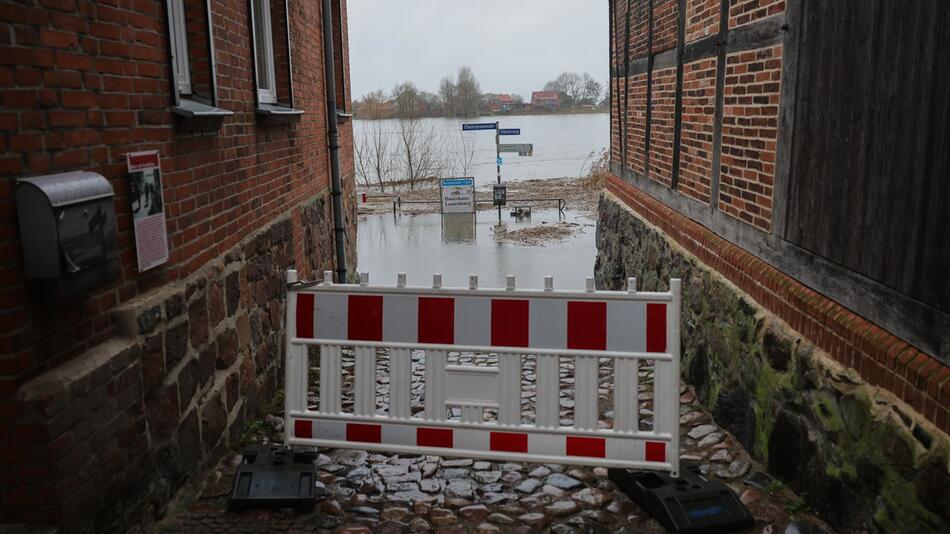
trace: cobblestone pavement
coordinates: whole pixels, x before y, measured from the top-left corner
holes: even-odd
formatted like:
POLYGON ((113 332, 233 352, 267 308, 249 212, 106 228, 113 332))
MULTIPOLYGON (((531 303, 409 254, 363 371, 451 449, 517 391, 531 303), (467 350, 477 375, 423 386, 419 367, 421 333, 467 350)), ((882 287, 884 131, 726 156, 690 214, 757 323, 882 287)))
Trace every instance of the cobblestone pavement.
MULTIPOLYGON (((375 454, 356 449, 320 450, 317 489, 323 499, 310 510, 251 510, 228 512, 227 501, 239 455, 231 454, 181 492, 154 532, 480 532, 665 532, 662 527, 608 481, 606 469, 556 465, 482 461, 464 458, 375 454)), ((734 490, 756 519, 756 526, 746 532, 782 533, 790 523, 806 524, 821 531, 831 530, 808 512, 801 498, 760 472, 761 468, 729 433, 715 426, 710 415, 697 407, 692 389, 685 385, 681 391, 681 461, 699 464, 704 476, 721 479, 734 490)), ((652 368, 642 364, 639 375, 640 428, 652 428, 652 368)), ((573 424, 573 370, 569 359, 561 360, 561 425, 573 424)), ((600 371, 601 427, 612 426, 612 369, 608 360, 602 360, 600 371)), ((523 359, 523 421, 534 420, 534 358, 523 359)), ((264 424, 251 425, 253 442, 282 441, 282 416, 276 414, 265 417, 264 424)), ((424 358, 421 352, 413 356, 412 412, 423 410, 424 358)), ((387 356, 379 353, 378 408, 382 414, 387 408, 389 380, 387 356)), ((344 411, 352 406, 352 355, 344 360, 344 411)), ((498 356, 452 355, 450 363, 493 366, 498 356)), ((316 390, 310 392, 310 404, 314 407, 319 396, 316 390)), ((496 415, 488 412, 484 415, 488 421, 496 415)), ((450 419, 461 415, 450 411, 450 419)))

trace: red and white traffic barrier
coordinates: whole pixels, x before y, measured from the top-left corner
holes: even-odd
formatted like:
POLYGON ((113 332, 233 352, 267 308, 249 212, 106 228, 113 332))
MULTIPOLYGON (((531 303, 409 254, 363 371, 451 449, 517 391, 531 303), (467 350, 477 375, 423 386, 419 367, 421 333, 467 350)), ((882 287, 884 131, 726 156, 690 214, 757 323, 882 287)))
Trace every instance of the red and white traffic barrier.
POLYGON ((440 275, 435 275, 432 288, 407 287, 401 273, 395 287, 370 286, 364 273, 359 285, 342 284, 296 285, 296 272, 291 271, 287 313, 286 418, 286 443, 513 460, 660 469, 679 473, 679 367, 680 281, 671 280, 669 293, 637 292, 632 278, 627 292, 594 291, 591 278, 586 291, 554 291, 552 278, 546 278, 544 290, 519 290, 510 276, 505 289, 478 289, 477 276, 470 277, 469 288, 442 288, 440 275), (598 428, 598 357, 614 361, 614 428, 598 428), (653 430, 639 431, 638 373, 640 360, 654 361, 653 430), (560 427, 559 358, 574 357, 574 426, 560 427), (522 357, 536 355, 536 416, 533 424, 522 423, 521 402, 522 357), (421 417, 410 416, 411 350, 425 350, 425 407, 421 417), (389 349, 390 367, 389 409, 386 415, 376 414, 376 350, 389 349), (351 414, 341 410, 342 347, 352 346, 355 356, 354 405, 351 414), (320 402, 317 411, 307 409, 307 345, 320 346, 320 402), (448 352, 494 353, 499 355, 498 366, 448 365, 448 352), (484 422, 484 409, 497 409, 497 421, 484 422), (447 420, 447 408, 459 408, 461 420, 447 420))

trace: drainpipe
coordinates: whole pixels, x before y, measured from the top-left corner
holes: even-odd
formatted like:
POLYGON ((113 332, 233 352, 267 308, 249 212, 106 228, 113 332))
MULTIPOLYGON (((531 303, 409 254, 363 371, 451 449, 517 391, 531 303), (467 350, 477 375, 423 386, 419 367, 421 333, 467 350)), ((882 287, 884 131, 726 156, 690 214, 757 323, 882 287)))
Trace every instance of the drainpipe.
POLYGON ((332 207, 334 222, 334 231, 336 250, 336 270, 338 283, 345 283, 347 269, 346 265, 345 246, 346 237, 343 219, 342 190, 340 171, 339 145, 339 134, 337 116, 337 97, 336 93, 333 30, 331 0, 323 0, 323 26, 324 76, 326 88, 326 96, 328 135, 328 144, 330 155, 331 173, 332 207))

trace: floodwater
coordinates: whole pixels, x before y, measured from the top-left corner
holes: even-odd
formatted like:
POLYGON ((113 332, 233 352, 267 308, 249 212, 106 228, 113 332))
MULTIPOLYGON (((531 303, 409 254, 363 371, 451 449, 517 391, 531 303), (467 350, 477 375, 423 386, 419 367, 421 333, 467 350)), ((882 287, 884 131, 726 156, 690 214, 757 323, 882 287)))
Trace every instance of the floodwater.
MULTIPOLYGON (((501 128, 520 128, 521 136, 500 136, 501 143, 533 143, 533 156, 522 157, 515 153, 502 153, 502 181, 511 181, 542 178, 573 177, 586 175, 592 163, 609 144, 609 114, 604 113, 522 116, 489 116, 462 120, 443 118, 420 119, 423 129, 434 128, 438 133, 437 138, 446 161, 445 176, 475 176, 477 186, 496 181, 495 150, 495 132, 491 130, 461 132, 461 123, 499 122, 501 128), (468 169, 464 169, 457 156, 462 146, 473 147, 474 156, 468 169)), ((391 150, 396 148, 399 121, 394 119, 376 121, 354 120, 354 142, 358 142, 377 128, 389 137, 391 150)), ((399 174, 398 165, 393 172, 399 174)))
POLYGON ((505 288, 506 275, 516 275, 516 287, 542 289, 545 275, 553 275, 555 288, 568 289, 584 289, 586 277, 593 276, 594 259, 596 254, 594 220, 567 209, 561 217, 556 209, 535 209, 530 219, 515 220, 506 209, 502 211, 502 223, 509 232, 528 227, 563 222, 579 225, 578 230, 565 239, 532 246, 497 240, 494 235, 498 211, 482 211, 473 216, 468 214, 368 215, 360 217, 358 239, 358 271, 370 273, 370 284, 393 285, 399 272, 406 272, 408 285, 431 285, 433 273, 442 273, 443 287, 468 287, 468 274, 478 274, 480 288, 505 288))

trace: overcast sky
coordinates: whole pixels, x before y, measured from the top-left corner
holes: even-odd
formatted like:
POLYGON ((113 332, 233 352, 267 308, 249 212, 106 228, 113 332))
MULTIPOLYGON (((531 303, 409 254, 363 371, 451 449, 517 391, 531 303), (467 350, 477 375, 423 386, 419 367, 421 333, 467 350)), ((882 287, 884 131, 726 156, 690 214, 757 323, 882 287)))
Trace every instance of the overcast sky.
POLYGON ((459 66, 470 65, 480 83, 482 92, 519 94, 529 101, 532 90, 540 90, 545 83, 564 71, 587 72, 606 86, 608 75, 608 2, 598 0, 347 0, 352 94, 354 100, 373 90, 381 89, 389 93, 396 83, 413 80, 420 89, 436 93, 441 77, 456 72, 459 66))

